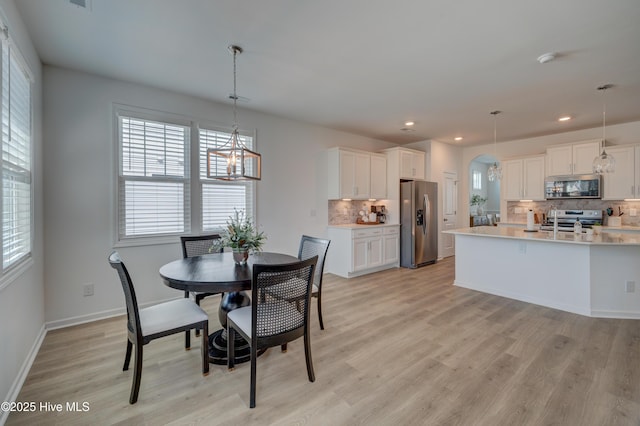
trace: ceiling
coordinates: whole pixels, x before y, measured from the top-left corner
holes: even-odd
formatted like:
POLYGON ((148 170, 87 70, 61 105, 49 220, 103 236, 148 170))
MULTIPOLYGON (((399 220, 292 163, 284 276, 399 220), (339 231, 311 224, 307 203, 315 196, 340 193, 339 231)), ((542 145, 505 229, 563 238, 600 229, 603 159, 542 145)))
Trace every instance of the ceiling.
POLYGON ((237 94, 245 99, 239 106, 400 144, 430 139, 467 146, 493 142, 494 119, 489 113, 493 110, 504 111, 497 118, 497 142, 602 126, 602 111, 605 103, 607 124, 640 121, 640 2, 636 0, 543 0, 529 1, 487 0, 333 0, 317 1, 295 0, 86 0, 87 8, 78 7, 67 0, 15 0, 43 63, 167 89, 228 104, 233 89, 232 56, 226 47, 237 43, 245 50, 237 59, 237 94), (536 59, 546 52, 558 53, 555 60, 541 65, 536 59), (603 95, 596 87, 608 83, 615 85, 603 95), (406 120, 416 121, 412 131, 402 131, 406 120), (556 120, 564 114, 574 117, 563 124, 556 120))

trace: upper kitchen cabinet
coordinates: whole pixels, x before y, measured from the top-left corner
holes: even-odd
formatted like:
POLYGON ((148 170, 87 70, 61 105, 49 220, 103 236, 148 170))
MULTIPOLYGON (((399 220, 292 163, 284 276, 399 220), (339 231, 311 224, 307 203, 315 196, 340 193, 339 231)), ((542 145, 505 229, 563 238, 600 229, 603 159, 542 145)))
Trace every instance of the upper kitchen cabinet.
POLYGON ((410 179, 421 180, 425 179, 425 152, 410 149, 397 147, 384 150, 387 155, 388 165, 388 174, 396 179, 410 179))
POLYGON ((592 174, 592 165, 594 158, 600 154, 601 145, 599 140, 591 141, 567 145, 548 147, 547 150, 546 163, 547 175, 551 176, 579 174, 592 174))
POLYGON ((545 199, 544 189, 545 167, 545 155, 538 155, 522 158, 503 161, 503 168, 504 174, 503 178, 504 184, 504 196, 505 200, 521 200, 525 199, 537 201, 545 199))
POLYGON ((370 179, 370 198, 381 199, 386 199, 387 195, 387 160, 386 155, 371 153, 370 156, 370 166, 371 170, 370 179))
POLYGON ((328 199, 357 199, 386 198, 386 159, 384 155, 343 148, 333 148, 328 151, 328 199))
POLYGON ((619 200, 635 198, 640 198, 640 146, 613 146, 606 148, 607 153, 611 155, 615 160, 615 172, 609 173, 603 175, 603 199, 610 200, 619 200))

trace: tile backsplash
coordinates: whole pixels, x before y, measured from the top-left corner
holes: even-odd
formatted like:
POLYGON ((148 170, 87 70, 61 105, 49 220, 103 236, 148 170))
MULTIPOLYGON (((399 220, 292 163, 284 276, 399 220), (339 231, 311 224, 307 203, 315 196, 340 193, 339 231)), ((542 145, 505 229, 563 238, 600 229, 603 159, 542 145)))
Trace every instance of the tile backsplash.
MULTIPOLYGON (((630 213, 630 209, 636 209, 639 216, 640 214, 640 201, 611 201, 588 199, 573 199, 571 200, 561 200, 530 202, 511 201, 507 202, 507 219, 502 221, 511 222, 517 222, 526 223, 526 212, 531 208, 540 218, 542 213, 547 214, 550 209, 556 208, 562 210, 582 209, 597 210, 605 210, 609 207, 613 209, 613 215, 617 217, 619 209, 624 213, 621 217, 622 226, 640 226, 640 216, 631 217, 630 213), (516 208, 522 208, 523 213, 515 213, 516 208)), ((607 216, 605 211, 603 225, 607 226, 607 216)))
MULTIPOLYGON (((372 201, 360 200, 353 200, 349 201, 341 200, 328 200, 328 225, 339 225, 352 224, 356 223, 359 211, 364 211, 369 214, 372 205, 387 205, 383 200, 372 201)), ((387 223, 389 219, 389 211, 387 214, 387 223)))

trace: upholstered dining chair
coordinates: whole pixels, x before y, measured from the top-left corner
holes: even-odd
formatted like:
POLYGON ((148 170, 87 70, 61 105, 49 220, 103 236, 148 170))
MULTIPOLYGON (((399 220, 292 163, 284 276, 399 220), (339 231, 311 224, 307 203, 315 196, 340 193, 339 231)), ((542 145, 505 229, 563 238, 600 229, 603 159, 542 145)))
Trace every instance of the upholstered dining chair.
MULTIPOLYGON (((212 250, 214 243, 221 238, 219 234, 207 234, 209 235, 180 236, 183 258, 193 257, 216 252, 221 252, 222 248, 216 250, 212 250)), ((200 305, 201 299, 221 293, 215 292, 191 292, 194 297, 196 304, 200 305)), ((185 331, 185 343, 188 347, 190 343, 190 331, 185 331)), ((184 294, 185 298, 189 298, 191 293, 185 290, 184 294)), ((197 328, 195 333, 198 337, 201 332, 197 328)))
POLYGON ((202 360, 202 373, 206 376, 209 372, 208 341, 208 314, 190 299, 178 299, 139 309, 133 284, 128 271, 117 252, 113 252, 109 257, 109 263, 118 273, 125 296, 127 315, 127 323, 128 337, 123 371, 127 371, 129 367, 133 345, 135 345, 134 376, 129 401, 131 405, 137 402, 141 380, 143 356, 143 346, 155 339, 189 330, 193 328, 199 328, 203 330, 203 334, 201 346, 202 360))
MULTIPOLYGON (((256 392, 256 378, 257 350, 282 345, 304 336, 305 356, 309 381, 314 382, 315 378, 311 354, 309 324, 311 291, 314 273, 318 257, 315 256, 309 259, 287 264, 272 265, 268 264, 254 264, 252 272, 252 306, 243 307, 230 311, 227 316, 227 334, 228 354, 234 354, 235 332, 239 333, 250 345, 251 378, 250 383, 250 408, 255 408, 256 392), (273 285, 280 285, 282 298, 270 297, 266 290, 273 285)), ((231 371, 234 367, 234 359, 228 356, 228 367, 231 371)))
MULTIPOLYGON (((314 256, 318 256, 318 260, 314 275, 312 291, 312 297, 317 298, 317 306, 320 328, 324 330, 322 311, 322 283, 324 266, 326 257, 331 240, 304 235, 301 237, 298 254, 298 259, 303 260, 310 258, 314 256)), ((280 294, 280 286, 273 286, 266 290, 271 296, 278 298, 283 298, 284 296, 280 294)))

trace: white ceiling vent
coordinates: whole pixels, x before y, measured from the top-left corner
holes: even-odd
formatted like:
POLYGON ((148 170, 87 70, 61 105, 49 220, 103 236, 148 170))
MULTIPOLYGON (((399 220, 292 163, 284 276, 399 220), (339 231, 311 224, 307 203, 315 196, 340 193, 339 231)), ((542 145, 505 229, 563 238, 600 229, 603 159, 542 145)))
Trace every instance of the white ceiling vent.
POLYGON ((91 0, 69 0, 69 3, 78 7, 81 8, 85 9, 89 11, 91 10, 91 0))

